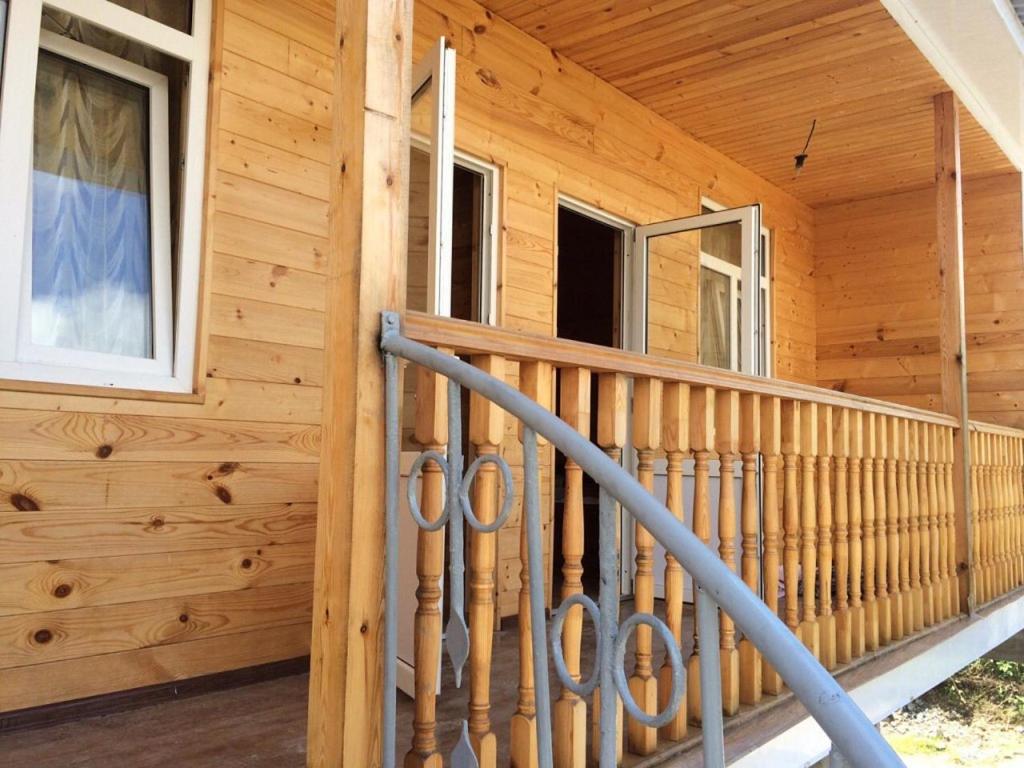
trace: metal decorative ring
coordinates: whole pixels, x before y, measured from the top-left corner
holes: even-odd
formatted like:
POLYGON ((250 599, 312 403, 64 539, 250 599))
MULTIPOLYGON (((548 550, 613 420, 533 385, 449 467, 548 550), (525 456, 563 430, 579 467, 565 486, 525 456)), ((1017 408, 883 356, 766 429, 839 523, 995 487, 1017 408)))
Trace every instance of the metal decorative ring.
POLYGON ((683 683, 684 669, 680 651, 670 630, 664 622, 649 613, 639 613, 631 616, 621 625, 616 639, 613 674, 616 687, 622 699, 624 707, 630 716, 645 726, 656 728, 666 725, 675 715, 680 705, 683 692, 683 683), (655 715, 647 714, 641 710, 630 692, 624 669, 626 646, 630 636, 640 623, 649 626, 659 634, 665 646, 672 672, 671 692, 666 707, 655 715))
POLYGON ((431 522, 426 520, 422 515, 417 497, 417 481, 427 461, 434 461, 440 468, 445 478, 445 488, 449 475, 449 466, 445 457, 437 451, 429 450, 420 454, 415 460, 410 469, 408 478, 406 491, 410 513, 419 527, 428 532, 434 532, 439 530, 447 523, 448 515, 447 504, 443 505, 442 513, 435 521, 431 522))
POLYGON ((513 479, 510 467, 503 457, 497 454, 483 454, 476 459, 469 468, 465 475, 460 488, 459 496, 465 518, 474 529, 481 533, 489 533, 497 531, 507 520, 512 510, 514 495, 513 479), (500 512, 497 517, 492 523, 484 524, 477 518, 472 508, 469 496, 469 491, 477 472, 483 465, 488 463, 496 465, 501 472, 504 485, 504 496, 500 512))
POLYGON ((589 696, 596 688, 599 681, 602 637, 599 630, 600 615, 598 607, 592 599, 584 594, 578 593, 563 600, 552 618, 551 627, 551 641, 553 649, 553 659, 556 673, 562 685, 575 694, 582 697, 589 696), (570 609, 580 604, 589 614, 597 632, 597 649, 594 657, 597 661, 590 676, 585 682, 579 683, 573 680, 565 666, 564 653, 562 645, 562 629, 570 609))

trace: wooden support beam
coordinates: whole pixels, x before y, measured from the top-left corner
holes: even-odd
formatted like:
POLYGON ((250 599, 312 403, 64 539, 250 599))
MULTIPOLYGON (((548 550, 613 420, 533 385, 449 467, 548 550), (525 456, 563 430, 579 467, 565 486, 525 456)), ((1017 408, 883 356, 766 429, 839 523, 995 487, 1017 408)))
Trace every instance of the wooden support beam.
POLYGON ((382 689, 384 518, 384 378, 378 345, 381 310, 403 308, 406 237, 412 0, 337 0, 334 38, 339 44, 335 65, 331 147, 330 240, 326 294, 325 369, 310 672, 307 765, 326 768, 380 766, 382 689))
POLYGON ((942 407, 945 412, 960 419, 961 425, 955 436, 952 510, 956 521, 956 544, 955 561, 959 578, 959 605, 973 611, 974 594, 971 558, 970 459, 968 416, 964 268, 963 204, 958 101, 951 91, 934 96, 935 182, 937 235, 936 242, 940 279, 940 374, 942 407))

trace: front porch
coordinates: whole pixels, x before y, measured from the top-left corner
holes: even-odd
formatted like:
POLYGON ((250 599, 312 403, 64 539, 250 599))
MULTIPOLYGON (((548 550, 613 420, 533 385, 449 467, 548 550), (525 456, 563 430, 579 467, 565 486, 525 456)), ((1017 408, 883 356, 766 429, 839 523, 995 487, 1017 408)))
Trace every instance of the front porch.
MULTIPOLYGON (((306 728, 309 675, 289 673, 270 679, 212 692, 187 694, 153 704, 140 704, 98 715, 76 717, 52 726, 23 720, 15 731, 0 735, 0 748, 8 764, 38 768, 93 768, 100 765, 157 768, 176 763, 194 768, 300 768, 306 764, 306 728)), ((910 639, 868 655, 835 673, 845 687, 854 690, 873 681, 891 690, 885 696, 870 690, 862 703, 877 706, 871 717, 880 718, 930 687, 990 643, 996 643, 1024 614, 1024 594, 1019 591, 980 611, 972 621, 964 617, 948 622, 927 636, 910 639), (910 663, 916 666, 909 676, 898 667, 910 663), (967 631, 976 634, 965 643, 956 640, 967 631)), ((790 693, 766 699, 757 707, 745 707, 727 726, 727 756, 730 762, 748 756, 739 766, 796 765, 827 753, 830 746, 819 730, 806 722, 806 711, 790 693)), ((516 694, 516 626, 500 629, 495 636, 494 716, 504 722, 512 716, 516 694)), ((649 765, 694 766, 700 765, 699 735, 695 728, 691 738, 650 760, 632 757, 623 764, 632 768, 649 765)), ((466 704, 464 695, 443 699, 438 715, 441 748, 449 754, 457 739, 466 704)), ((404 695, 399 701, 399 735, 404 742, 411 736, 413 701, 404 695)), ((507 764, 506 744, 503 739, 499 764, 507 764)), ((584 641, 591 648, 592 630, 586 627, 584 641)), ((450 670, 443 685, 450 690, 450 670)), ((664 614, 659 600, 658 615, 664 614)))

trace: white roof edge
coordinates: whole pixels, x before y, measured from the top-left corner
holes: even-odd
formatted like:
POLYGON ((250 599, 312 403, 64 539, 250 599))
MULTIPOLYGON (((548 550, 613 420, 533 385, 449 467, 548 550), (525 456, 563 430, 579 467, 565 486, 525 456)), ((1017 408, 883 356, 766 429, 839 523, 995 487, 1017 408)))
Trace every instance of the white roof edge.
POLYGON ((1024 170, 1024 30, 1008 0, 976 0, 967 4, 956 0, 879 0, 983 128, 987 131, 1018 170, 1024 170))

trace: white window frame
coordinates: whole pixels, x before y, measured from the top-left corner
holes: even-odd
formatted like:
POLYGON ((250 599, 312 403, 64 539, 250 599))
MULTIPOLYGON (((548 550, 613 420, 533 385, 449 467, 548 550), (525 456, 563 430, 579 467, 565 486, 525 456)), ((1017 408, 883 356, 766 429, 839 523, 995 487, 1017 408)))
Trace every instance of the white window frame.
MULTIPOLYGON (((24 182, 0 184, 0 268, 6 278, 0 282, 0 378, 124 389, 181 393, 193 392, 203 223, 206 124, 212 0, 193 0, 192 34, 184 33, 107 0, 20 0, 10 4, 4 66, 5 75, 0 98, 0 178, 24 182), (40 346, 24 344, 29 334, 24 321, 31 311, 23 307, 31 279, 25 254, 30 248, 31 175, 33 164, 33 115, 39 48, 59 47, 59 53, 128 79, 138 78, 145 69, 58 36, 56 42, 40 28, 44 7, 62 11, 185 62, 188 66, 181 189, 176 286, 177 296, 171 296, 170 245, 161 245, 157 226, 152 228, 154 291, 154 358, 149 360, 77 350, 55 349, 44 352, 40 346)), ((161 180, 158 165, 151 165, 150 199, 152 207, 164 209, 169 220, 170 201, 166 172, 161 180)), ((163 122, 162 146, 150 148, 167 156, 167 107, 162 118, 151 112, 151 128, 163 122)))
MULTIPOLYGON (((763 348, 764 370, 759 371, 759 375, 772 376, 771 333, 771 241, 770 232, 766 227, 760 226, 759 245, 760 257, 764 262, 764 276, 760 272, 760 264, 738 266, 700 250, 700 265, 730 278, 730 315, 732 337, 730 347, 730 370, 740 372, 740 352, 742 345, 741 323, 734 321, 742 316, 738 305, 741 299, 740 285, 744 274, 753 274, 758 276, 759 287, 765 298, 765 321, 764 338, 758 339, 763 348)), ((701 197, 701 206, 713 212, 727 211, 727 207, 710 199, 701 197)), ((755 325, 760 326, 760 315, 754 318, 755 325)), ((752 256, 756 259, 759 254, 755 252, 752 256)), ((754 350, 754 355, 758 354, 760 350, 754 350)), ((698 292, 701 284, 698 278, 698 292)), ((698 308, 698 323, 700 321, 698 308)))

